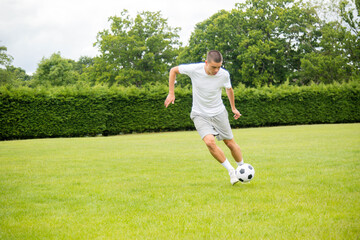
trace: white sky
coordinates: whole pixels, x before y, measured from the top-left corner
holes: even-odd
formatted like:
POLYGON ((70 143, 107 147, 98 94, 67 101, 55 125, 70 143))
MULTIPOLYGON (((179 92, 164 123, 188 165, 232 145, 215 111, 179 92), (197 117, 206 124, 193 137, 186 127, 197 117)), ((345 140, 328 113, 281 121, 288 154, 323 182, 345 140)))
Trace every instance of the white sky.
POLYGON ((235 3, 244 0, 181 0, 177 1, 171 0, 52 0, 0 0, 0 46, 6 46, 8 54, 14 57, 13 65, 25 69, 28 74, 32 74, 43 57, 49 58, 54 53, 60 51, 62 57, 77 60, 81 56, 94 56, 98 54, 97 48, 93 47, 98 32, 109 28, 108 17, 120 14, 123 9, 127 9, 133 18, 138 12, 147 11, 161 11, 162 17, 168 19, 168 25, 172 27, 181 27, 180 39, 185 46, 196 24, 205 20, 221 9, 230 10, 235 8, 235 3))

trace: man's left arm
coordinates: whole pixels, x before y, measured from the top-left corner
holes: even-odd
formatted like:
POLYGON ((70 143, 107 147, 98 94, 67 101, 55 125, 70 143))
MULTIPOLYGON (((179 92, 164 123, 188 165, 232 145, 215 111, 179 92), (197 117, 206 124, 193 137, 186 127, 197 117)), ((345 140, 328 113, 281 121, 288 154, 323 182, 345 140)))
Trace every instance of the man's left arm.
POLYGON ((236 109, 235 105, 235 101, 234 92, 232 88, 226 88, 226 93, 228 97, 231 107, 232 111, 235 115, 234 116, 235 119, 237 119, 241 116, 240 112, 236 109))

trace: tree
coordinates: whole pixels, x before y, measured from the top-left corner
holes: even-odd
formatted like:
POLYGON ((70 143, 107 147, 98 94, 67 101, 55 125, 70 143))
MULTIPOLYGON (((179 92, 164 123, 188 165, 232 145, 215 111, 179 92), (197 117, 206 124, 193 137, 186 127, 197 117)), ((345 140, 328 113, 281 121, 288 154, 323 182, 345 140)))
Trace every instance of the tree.
POLYGON ((4 69, 0 69, 0 85, 9 85, 7 86, 17 87, 26 85, 30 82, 31 78, 31 76, 27 75, 25 70, 19 67, 15 67, 11 65, 9 65, 4 69))
POLYGON ((350 68, 346 63, 346 59, 339 55, 339 56, 321 54, 314 52, 307 54, 301 60, 301 66, 302 70, 301 70, 299 75, 300 77, 299 82, 301 85, 305 85, 309 84, 313 82, 317 84, 322 83, 329 84, 335 82, 343 82, 345 76, 350 76, 349 72, 351 72, 350 68))
POLYGON ((19 67, 15 67, 11 64, 14 58, 6 53, 7 49, 5 46, 0 46, 0 65, 2 65, 2 68, 0 68, 0 86, 7 85, 7 86, 18 87, 27 84, 31 78, 30 76, 26 74, 25 70, 19 67))
POLYGON ((353 66, 354 70, 359 77, 360 73, 360 5, 359 0, 356 0, 356 9, 349 6, 349 2, 345 0, 340 2, 339 10, 340 8, 340 15, 343 21, 347 24, 347 28, 342 28, 342 33, 344 36, 344 41, 343 43, 345 52, 345 56, 347 56, 349 63, 353 66), (357 12, 357 14, 353 14, 357 12))
POLYGON ((79 74, 74 70, 74 66, 75 62, 73 60, 67 59, 61 57, 60 53, 53 53, 49 59, 44 58, 41 60, 35 73, 31 85, 36 86, 41 85, 50 87, 51 86, 64 86, 68 85, 75 84, 79 78, 79 74))
POLYGON ((0 46, 0 65, 5 66, 9 66, 13 60, 13 57, 9 55, 6 53, 7 49, 5 46, 0 46))
POLYGON ((359 78, 360 72, 360 18, 355 15, 356 10, 351 7, 348 1, 340 1, 337 6, 337 8, 333 5, 333 11, 334 15, 339 14, 340 21, 331 21, 327 22, 326 19, 322 22, 320 30, 319 47, 312 52, 305 55, 303 59, 301 59, 301 69, 299 73, 299 81, 303 84, 307 84, 311 82, 320 83, 328 83, 348 81, 349 80, 359 78))
POLYGON ((11 56, 6 53, 7 49, 5 46, 0 46, 0 66, 4 67, 2 68, 0 68, 0 86, 11 83, 12 79, 10 74, 6 69, 6 67, 10 65, 13 59, 11 56))
POLYGON ((94 59, 94 65, 90 67, 85 71, 85 75, 90 78, 93 82, 100 83, 105 83, 111 86, 115 84, 128 86, 133 85, 140 87, 147 83, 166 82, 169 68, 173 64, 178 53, 178 49, 180 45, 178 32, 179 28, 168 27, 167 20, 162 18, 160 12, 147 12, 138 13, 134 20, 129 16, 128 11, 124 10, 120 17, 116 16, 108 18, 111 23, 110 28, 98 33, 97 42, 93 44, 99 48, 100 55, 94 59))
POLYGON ((207 51, 214 49, 221 51, 224 56, 224 67, 230 72, 234 86, 241 82, 249 86, 258 86, 270 84, 280 84, 284 82, 296 72, 300 69, 301 64, 300 59, 307 53, 311 52, 317 45, 317 34, 316 34, 318 18, 315 9, 294 0, 271 0, 267 1, 257 0, 248 0, 244 3, 238 3, 235 8, 231 12, 221 11, 201 23, 197 24, 195 30, 190 37, 189 46, 185 47, 179 58, 179 62, 203 61, 207 51))
POLYGON ((74 70, 80 74, 82 74, 84 71, 84 69, 88 68, 93 65, 94 65, 94 59, 90 57, 86 56, 81 56, 78 61, 74 63, 74 70))

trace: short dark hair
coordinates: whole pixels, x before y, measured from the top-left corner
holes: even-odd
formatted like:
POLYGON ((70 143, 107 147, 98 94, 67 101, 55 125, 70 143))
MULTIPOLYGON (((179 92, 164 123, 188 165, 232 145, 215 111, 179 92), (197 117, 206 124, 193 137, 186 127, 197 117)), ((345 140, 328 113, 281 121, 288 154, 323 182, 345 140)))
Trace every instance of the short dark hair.
POLYGON ((207 61, 210 62, 214 62, 218 63, 223 62, 223 58, 221 53, 219 51, 215 50, 212 50, 208 52, 207 57, 207 61))

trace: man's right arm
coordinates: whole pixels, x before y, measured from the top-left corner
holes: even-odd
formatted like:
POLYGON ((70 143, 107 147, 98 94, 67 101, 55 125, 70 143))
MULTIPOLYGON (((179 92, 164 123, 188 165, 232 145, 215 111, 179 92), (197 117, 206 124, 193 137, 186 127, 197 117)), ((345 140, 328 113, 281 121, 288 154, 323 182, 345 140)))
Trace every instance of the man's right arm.
POLYGON ((171 68, 169 75, 169 93, 166 99, 164 104, 166 108, 168 107, 170 103, 174 104, 175 98, 175 93, 174 91, 175 87, 176 75, 179 74, 180 74, 178 66, 171 68))

